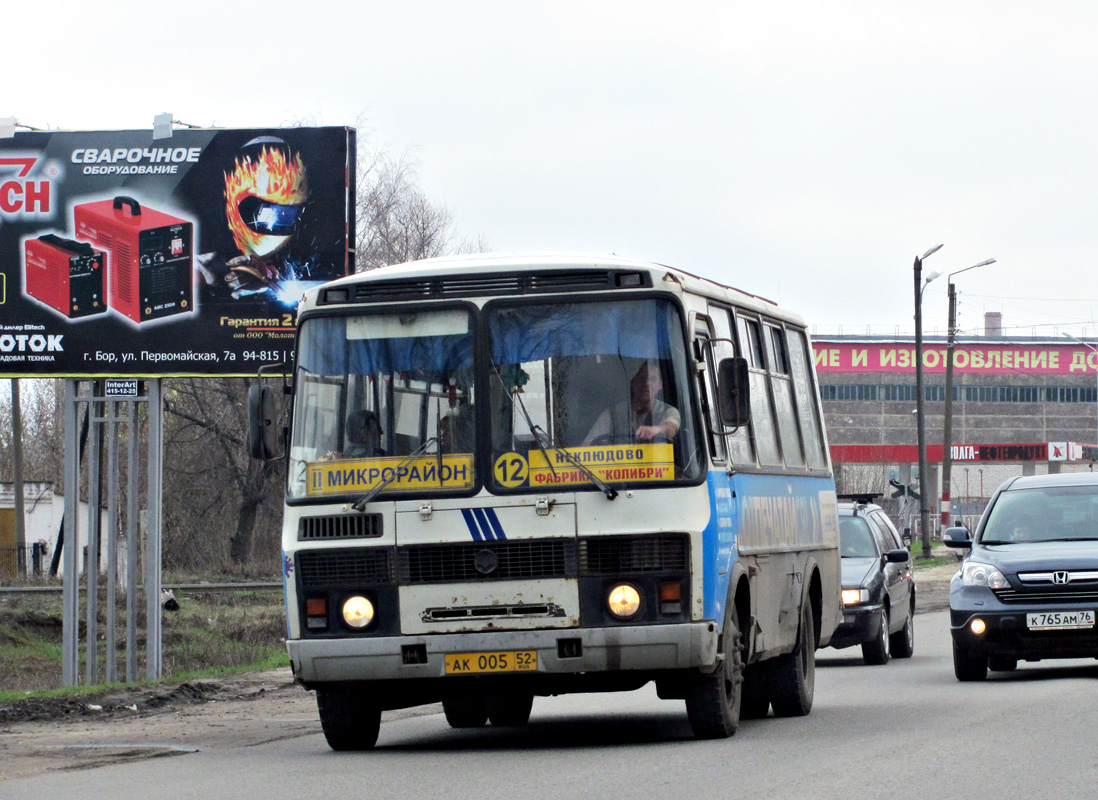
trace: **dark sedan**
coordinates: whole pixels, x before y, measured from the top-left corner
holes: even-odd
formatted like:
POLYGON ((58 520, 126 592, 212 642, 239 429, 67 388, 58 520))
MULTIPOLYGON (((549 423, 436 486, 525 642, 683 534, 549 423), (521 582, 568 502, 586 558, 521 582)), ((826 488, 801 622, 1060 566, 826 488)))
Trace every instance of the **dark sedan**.
POLYGON ((886 664, 891 657, 906 658, 913 654, 915 593, 910 554, 902 544, 899 535, 883 510, 870 501, 877 495, 843 496, 850 501, 839 503, 840 543, 842 583, 843 620, 832 635, 830 646, 841 649, 861 644, 864 663, 872 665, 886 664))
POLYGON ((992 498, 972 540, 964 528, 947 528, 943 541, 951 547, 971 549, 949 589, 955 675, 959 681, 985 680, 988 670, 1008 671, 1016 668, 1018 661, 1098 656, 1098 474, 1078 473, 1014 478, 1003 484, 992 498))

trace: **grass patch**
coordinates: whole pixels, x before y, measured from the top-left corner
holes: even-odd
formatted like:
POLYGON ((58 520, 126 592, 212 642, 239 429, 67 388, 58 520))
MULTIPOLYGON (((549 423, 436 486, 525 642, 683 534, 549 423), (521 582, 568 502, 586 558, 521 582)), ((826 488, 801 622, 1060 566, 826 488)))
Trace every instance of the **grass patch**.
MULTIPOLYGON (((205 677, 278 668, 289 664, 285 646, 286 627, 282 591, 253 590, 240 592, 176 591, 179 611, 163 611, 161 632, 162 682, 173 683, 205 677)), ((0 596, 0 704, 32 697, 65 696, 103 690, 107 685, 62 687, 62 594, 49 594, 0 596)), ((114 623, 117 675, 126 675, 126 625, 124 600, 121 596, 114 623)), ((143 684, 146 666, 145 615, 144 598, 139 596, 136 634, 137 674, 143 684)), ((100 679, 106 675, 106 592, 100 594, 96 649, 100 679)), ((79 618, 80 681, 86 678, 87 635, 86 598, 82 591, 79 618)))
POLYGON ((942 556, 934 556, 927 558, 917 556, 913 557, 913 567, 917 573, 919 570, 946 565, 956 565, 959 563, 955 555, 951 554, 942 556))

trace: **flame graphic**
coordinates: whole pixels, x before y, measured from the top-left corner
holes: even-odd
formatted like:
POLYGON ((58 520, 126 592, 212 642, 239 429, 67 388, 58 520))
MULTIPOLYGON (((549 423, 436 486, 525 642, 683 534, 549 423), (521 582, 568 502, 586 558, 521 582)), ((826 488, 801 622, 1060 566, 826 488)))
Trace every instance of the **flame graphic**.
POLYGON ((277 250, 288 241, 289 236, 275 236, 258 233, 249 229, 240 216, 239 207, 241 201, 249 196, 284 205, 297 205, 306 202, 308 191, 305 167, 300 155, 295 153, 290 159, 283 149, 263 146, 256 161, 246 156, 237 157, 234 172, 225 173, 226 218, 237 248, 247 255, 269 255, 277 250))

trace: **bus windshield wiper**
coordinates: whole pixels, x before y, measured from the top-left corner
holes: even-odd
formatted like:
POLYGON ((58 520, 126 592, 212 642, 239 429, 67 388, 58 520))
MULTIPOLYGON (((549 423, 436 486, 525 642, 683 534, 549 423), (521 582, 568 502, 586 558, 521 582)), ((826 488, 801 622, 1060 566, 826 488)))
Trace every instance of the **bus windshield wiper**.
POLYGON ((420 447, 406 458, 392 470, 391 476, 383 480, 371 489, 362 497, 353 503, 351 507, 356 511, 363 512, 367 504, 391 483, 395 480, 400 470, 404 469, 417 458, 425 453, 430 444, 439 440, 434 436, 426 439, 420 447))
MULTIPOLYGON (((566 449, 555 444, 550 436, 539 426, 534 423, 527 410, 520 394, 514 392, 512 396, 517 400, 528 429, 532 435, 550 470, 555 475, 552 462, 548 455, 546 445, 563 454, 567 461, 578 469, 610 500, 614 500, 618 495, 617 490, 607 484, 566 449)), ((497 364, 495 371, 497 378, 506 386, 497 364)))
POLYGON ((547 463, 550 463, 544 447, 540 442, 543 436, 555 451, 561 453, 569 463, 579 470, 606 495, 607 499, 614 500, 618 494, 617 490, 607 484, 570 452, 565 448, 555 444, 539 426, 534 425, 529 427, 539 444, 539 448, 545 456, 547 463))

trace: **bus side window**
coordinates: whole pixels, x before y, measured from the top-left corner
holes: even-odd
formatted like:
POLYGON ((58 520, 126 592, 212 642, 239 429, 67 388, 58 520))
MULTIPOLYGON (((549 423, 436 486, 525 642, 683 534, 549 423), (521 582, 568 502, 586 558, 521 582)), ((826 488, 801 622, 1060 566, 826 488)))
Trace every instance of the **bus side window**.
MULTIPOLYGON (((722 359, 736 356, 743 348, 733 346, 732 342, 735 338, 730 310, 710 304, 709 308, 716 340, 713 344, 713 370, 722 359)), ((723 438, 734 464, 741 466, 755 465, 755 458, 751 442, 750 425, 745 425, 723 438)))
POLYGON ((789 356, 798 413, 808 465, 811 469, 824 469, 827 465, 820 422, 820 414, 813 377, 813 371, 809 348, 804 331, 790 329, 786 331, 789 356))
POLYGON ((718 343, 712 343, 709 323, 704 317, 698 316, 695 322, 695 334, 700 353, 705 357, 704 370, 699 373, 698 385, 703 414, 706 422, 705 428, 710 456, 715 462, 724 462, 726 458, 724 439, 720 434, 723 429, 717 412, 715 365, 717 359, 714 349, 718 343))
POLYGON ((749 362, 750 383, 752 414, 752 426, 758 459, 761 466, 782 466, 782 460, 778 445, 774 407, 770 389, 760 324, 758 320, 741 316, 737 317, 741 343, 749 362))
POLYGON ((794 402, 793 386, 783 332, 781 326, 766 324, 765 328, 771 376, 770 380, 777 413, 778 427, 786 467, 805 467, 805 460, 794 402))

